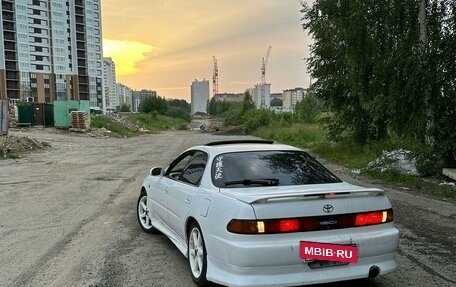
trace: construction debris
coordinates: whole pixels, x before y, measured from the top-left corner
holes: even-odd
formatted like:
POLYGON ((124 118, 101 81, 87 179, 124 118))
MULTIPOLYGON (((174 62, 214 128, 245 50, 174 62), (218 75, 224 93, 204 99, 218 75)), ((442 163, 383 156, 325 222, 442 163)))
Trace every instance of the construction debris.
POLYGON ((3 158, 21 158, 24 153, 34 150, 42 149, 51 146, 48 142, 41 142, 35 139, 27 137, 18 137, 9 135, 9 136, 0 137, 0 156, 3 158))
POLYGON ((99 128, 95 129, 91 129, 87 134, 91 137, 98 138, 108 138, 112 135, 112 131, 109 130, 105 128, 99 128))
POLYGON ((105 117, 109 118, 111 121, 120 123, 122 125, 131 131, 137 131, 148 132, 148 131, 136 125, 131 122, 124 116, 120 114, 108 114, 110 115, 105 115, 105 117))
POLYGON ((419 176, 420 175, 416 167, 416 159, 412 157, 412 152, 407 150, 401 149, 389 151, 384 151, 380 157, 369 163, 365 169, 368 170, 374 170, 378 171, 383 172, 387 170, 396 170, 402 173, 419 176))

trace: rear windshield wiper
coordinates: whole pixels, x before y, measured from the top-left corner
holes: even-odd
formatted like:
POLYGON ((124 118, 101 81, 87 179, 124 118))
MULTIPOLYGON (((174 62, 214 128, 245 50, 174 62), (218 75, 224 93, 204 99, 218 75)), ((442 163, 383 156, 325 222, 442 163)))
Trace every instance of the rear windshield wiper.
POLYGON ((254 185, 273 186, 277 186, 279 182, 279 179, 272 178, 270 179, 247 179, 232 181, 228 181, 224 183, 225 185, 226 186, 239 184, 246 185, 254 185))

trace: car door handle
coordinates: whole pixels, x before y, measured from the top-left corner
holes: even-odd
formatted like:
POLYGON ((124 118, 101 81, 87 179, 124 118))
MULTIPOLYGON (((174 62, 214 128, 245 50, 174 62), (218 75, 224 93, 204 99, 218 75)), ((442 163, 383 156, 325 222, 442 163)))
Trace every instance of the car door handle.
POLYGON ((185 203, 190 204, 191 203, 191 199, 189 198, 185 198, 185 203))
POLYGON ((163 192, 164 194, 168 194, 168 190, 164 189, 163 192))

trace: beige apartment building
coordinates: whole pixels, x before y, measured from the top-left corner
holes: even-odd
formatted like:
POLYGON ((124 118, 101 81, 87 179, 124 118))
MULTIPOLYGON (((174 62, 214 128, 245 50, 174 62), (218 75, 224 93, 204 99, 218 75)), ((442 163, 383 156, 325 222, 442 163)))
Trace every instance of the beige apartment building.
POLYGON ((104 107, 102 71, 102 45, 100 0, 2 0, 1 4, 0 25, 2 32, 0 36, 0 98, 21 101, 44 103, 51 103, 56 100, 89 100, 91 106, 104 107))

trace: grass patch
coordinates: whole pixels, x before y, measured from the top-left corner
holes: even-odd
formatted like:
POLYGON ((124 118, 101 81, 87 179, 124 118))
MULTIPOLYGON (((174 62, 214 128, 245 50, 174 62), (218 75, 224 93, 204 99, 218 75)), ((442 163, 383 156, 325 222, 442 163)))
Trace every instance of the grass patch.
POLYGON ((362 173, 365 174, 373 178, 397 184, 408 188, 421 189, 423 188, 423 181, 417 176, 412 175, 404 174, 396 170, 387 170, 382 172, 378 171, 366 171, 362 173))
POLYGON ((177 118, 173 118, 165 116, 152 112, 147 114, 143 113, 129 114, 127 115, 127 119, 131 122, 140 127, 148 130, 152 132, 168 130, 173 129, 187 129, 187 123, 185 120, 177 118))
POLYGON ((435 193, 439 194, 442 196, 450 198, 456 199, 456 187, 444 186, 440 186, 435 189, 435 193))
POLYGON ((371 146, 367 145, 363 146, 353 143, 334 143, 327 141, 317 144, 312 150, 312 151, 328 160, 345 166, 352 169, 357 169, 366 167, 367 164, 381 155, 381 150, 376 146, 371 146))
POLYGON ((271 139, 281 143, 288 144, 308 149, 312 149, 315 145, 326 141, 326 131, 318 125, 314 124, 293 124, 287 127, 281 126, 273 126, 275 125, 260 128, 254 131, 253 135, 267 139, 271 139))
POLYGON ((330 142, 327 138, 327 132, 320 124, 304 124, 293 124, 287 127, 276 125, 272 125, 258 129, 252 134, 262 138, 275 140, 279 142, 307 149, 318 155, 323 157, 328 160, 345 166, 351 168, 360 168, 365 167, 367 163, 378 157, 381 153, 382 149, 377 146, 362 146, 352 143, 338 143, 330 142))
POLYGON ((456 187, 446 186, 442 185, 438 185, 433 182, 429 182, 420 178, 421 177, 401 173, 395 170, 388 170, 383 172, 377 171, 366 171, 362 173, 372 178, 391 183, 400 187, 405 187, 411 189, 418 189, 428 194, 436 195, 448 198, 456 199, 456 187))

